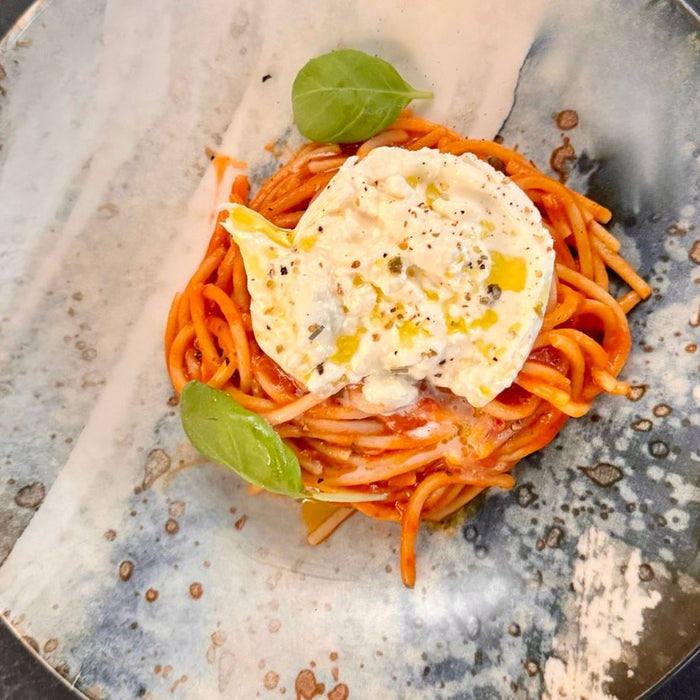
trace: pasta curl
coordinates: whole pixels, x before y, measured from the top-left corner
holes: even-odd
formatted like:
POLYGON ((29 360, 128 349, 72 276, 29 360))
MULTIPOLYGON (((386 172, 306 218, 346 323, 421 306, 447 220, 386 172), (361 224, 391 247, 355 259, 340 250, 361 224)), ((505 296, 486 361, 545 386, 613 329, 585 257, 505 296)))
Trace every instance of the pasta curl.
MULTIPOLYGON (((348 387, 327 399, 309 394, 259 349, 252 330, 246 276, 241 254, 218 219, 205 256, 185 289, 174 297, 165 332, 166 367, 178 394, 189 380, 197 379, 228 392, 238 403, 266 418, 298 456, 305 485, 331 494, 335 491, 388 494, 384 500, 351 505, 371 517, 401 523, 401 574, 408 587, 415 583, 415 542, 420 520, 439 520, 459 509, 491 485, 509 489, 515 482, 507 472, 521 459, 550 443, 569 417, 584 416, 598 393, 627 394, 629 386, 617 378, 632 345, 626 315, 651 290, 619 253, 619 242, 603 227, 612 217, 607 209, 538 171, 524 156, 497 143, 465 138, 444 127, 404 113, 385 131, 360 145, 306 144, 248 200, 249 182, 241 175, 234 182, 229 200, 252 207, 277 226, 294 227, 313 198, 322 190, 349 155, 366 156, 374 147, 392 145, 408 149, 427 147, 454 154, 472 153, 505 172, 531 199, 553 237, 556 261, 550 301, 538 339, 513 385, 480 410, 448 391, 422 383, 416 404, 389 416, 365 413, 353 399, 358 387, 348 387), (632 289, 617 300, 610 293, 608 275, 611 270, 632 289)), ((352 512, 342 509, 319 524, 308 538, 316 544, 352 512)))

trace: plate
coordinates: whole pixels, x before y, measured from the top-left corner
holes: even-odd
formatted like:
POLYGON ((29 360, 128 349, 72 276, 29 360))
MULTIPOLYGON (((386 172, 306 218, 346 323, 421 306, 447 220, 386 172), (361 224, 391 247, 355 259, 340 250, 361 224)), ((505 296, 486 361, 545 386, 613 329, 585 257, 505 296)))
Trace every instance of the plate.
POLYGON ((202 2, 129 4, 56 0, 43 5, 0 46, 3 99, 0 115, 0 427, 3 443, 0 490, 0 607, 5 619, 86 697, 314 697, 435 698, 635 697, 655 684, 700 643, 698 541, 700 224, 700 36, 691 15, 672 2, 444 2, 438 10, 423 3, 202 2), (232 473, 201 461, 184 438, 163 364, 162 334, 169 301, 196 264, 208 237, 212 208, 224 196, 207 155, 207 148, 246 162, 255 183, 277 167, 271 151, 284 152, 299 141, 291 120, 290 85, 306 59, 341 46, 359 48, 390 60, 410 83, 434 89, 435 99, 417 111, 475 137, 501 136, 544 168, 566 137, 578 156, 568 183, 610 207, 625 254, 654 286, 654 296, 630 315, 635 347, 623 375, 635 387, 629 400, 604 396, 586 418, 570 422, 551 446, 517 466, 515 490, 490 493, 480 512, 420 533, 417 588, 404 589, 397 570, 398 528, 356 516, 319 547, 308 547, 296 504, 272 497, 253 497, 232 473), (554 117, 565 108, 578 112, 578 127, 562 133, 554 117))

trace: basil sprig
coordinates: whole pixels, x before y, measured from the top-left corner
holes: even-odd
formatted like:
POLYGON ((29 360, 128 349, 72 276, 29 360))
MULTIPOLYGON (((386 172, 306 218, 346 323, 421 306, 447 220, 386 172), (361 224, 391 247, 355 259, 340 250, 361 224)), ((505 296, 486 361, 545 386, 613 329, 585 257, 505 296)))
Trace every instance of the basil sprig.
POLYGON ((416 90, 407 83, 390 63, 357 50, 344 49, 331 52, 310 60, 298 73, 292 88, 292 96, 294 119, 300 132, 311 140, 332 143, 351 143, 366 140, 389 126, 413 99, 432 99, 433 93, 416 90))
POLYGON ((208 458, 231 469, 248 482, 269 491, 298 499, 309 499, 337 503, 346 503, 381 500, 387 496, 382 493, 356 493, 352 492, 320 493, 307 490, 303 483, 300 466, 296 456, 267 421, 243 407, 226 392, 212 388, 201 382, 191 381, 182 390, 180 402, 180 416, 185 433, 196 449, 208 458))

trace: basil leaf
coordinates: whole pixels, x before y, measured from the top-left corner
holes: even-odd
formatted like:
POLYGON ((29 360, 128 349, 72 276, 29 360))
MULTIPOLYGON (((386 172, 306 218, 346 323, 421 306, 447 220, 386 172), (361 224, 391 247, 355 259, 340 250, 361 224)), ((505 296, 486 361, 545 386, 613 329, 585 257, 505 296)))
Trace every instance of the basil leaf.
POLYGON ((433 96, 431 92, 418 91, 411 87, 388 62, 353 49, 345 49, 331 52, 310 60, 298 73, 292 88, 292 96, 294 119, 300 132, 311 140, 334 143, 351 143, 365 140, 375 135, 391 124, 413 99, 429 99, 433 96))
POLYGON ((302 480, 300 467, 296 456, 267 422, 259 416, 245 409, 225 392, 210 387, 198 381, 191 381, 182 390, 180 405, 181 421, 186 434, 196 449, 209 458, 230 468, 247 481, 266 490, 296 498, 307 497, 302 480))
POLYGON ((210 459, 230 468, 246 481, 269 491, 296 498, 303 498, 330 503, 354 503, 385 500, 387 493, 368 493, 345 491, 330 493, 307 491, 304 486, 299 463, 295 454, 263 418, 245 409, 227 393, 197 381, 191 381, 183 389, 180 400, 181 421, 186 434, 196 449, 210 459))

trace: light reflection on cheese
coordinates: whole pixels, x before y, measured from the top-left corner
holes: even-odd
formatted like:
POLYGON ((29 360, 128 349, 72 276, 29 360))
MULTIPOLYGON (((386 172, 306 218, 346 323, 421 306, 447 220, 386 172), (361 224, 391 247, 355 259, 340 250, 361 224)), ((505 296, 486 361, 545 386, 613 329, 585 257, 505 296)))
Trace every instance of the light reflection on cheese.
POLYGON ((383 413, 411 404, 418 394, 417 383, 424 379, 466 398, 475 407, 483 406, 511 384, 521 368, 540 329, 552 276, 554 257, 551 238, 533 204, 521 190, 500 173, 470 154, 454 156, 427 149, 415 151, 383 146, 360 160, 350 157, 303 215, 294 232, 278 228, 244 206, 232 205, 225 224, 241 251, 248 278, 254 332, 261 349, 312 392, 332 393, 347 384, 362 383, 364 398, 383 413))

